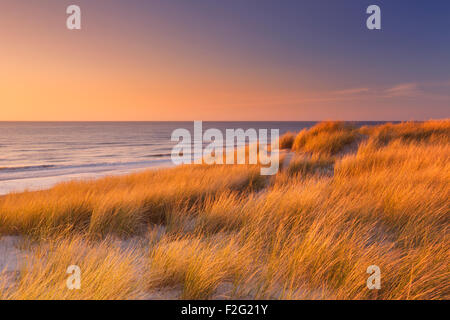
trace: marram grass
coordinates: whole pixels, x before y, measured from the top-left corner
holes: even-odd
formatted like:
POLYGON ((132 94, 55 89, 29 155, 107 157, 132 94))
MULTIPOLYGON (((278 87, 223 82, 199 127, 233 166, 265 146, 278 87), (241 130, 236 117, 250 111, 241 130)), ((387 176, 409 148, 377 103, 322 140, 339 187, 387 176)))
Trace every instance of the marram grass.
POLYGON ((187 166, 90 181, 63 183, 49 190, 0 196, 0 235, 19 236, 23 239, 21 266, 13 275, 6 270, 0 273, 0 299, 141 299, 164 298, 211 299, 245 298, 250 299, 450 299, 450 244, 448 238, 450 215, 450 120, 415 123, 389 124, 358 129, 339 122, 327 122, 301 132, 295 137, 291 134, 283 138, 283 147, 291 147, 295 154, 289 164, 274 177, 261 177, 257 166, 187 166), (65 287, 67 266, 75 264, 82 269, 82 286, 81 290, 69 290, 65 287), (367 290, 367 268, 372 264, 381 268, 381 290, 367 290))

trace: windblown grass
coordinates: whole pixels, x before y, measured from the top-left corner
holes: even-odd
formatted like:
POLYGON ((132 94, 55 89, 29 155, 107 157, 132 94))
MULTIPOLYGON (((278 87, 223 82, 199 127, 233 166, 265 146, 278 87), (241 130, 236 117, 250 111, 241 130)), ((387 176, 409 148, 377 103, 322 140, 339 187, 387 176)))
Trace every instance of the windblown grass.
POLYGON ((89 182, 72 182, 59 185, 49 190, 8 195, 0 198, 0 233, 7 234, 32 235, 39 237, 46 237, 54 234, 59 235, 63 232, 86 232, 94 236, 102 236, 113 233, 126 236, 144 230, 146 224, 167 222, 170 213, 188 207, 200 206, 203 201, 212 195, 228 190, 245 191, 260 189, 264 184, 264 178, 259 175, 259 169, 255 166, 185 166, 167 170, 153 171, 121 177, 111 177, 89 182))
POLYGON ((0 286, 0 297, 11 299, 95 298, 106 299, 131 299, 152 296, 152 292, 177 291, 180 298, 197 299, 231 298, 268 299, 450 299, 450 244, 448 238, 450 203, 450 122, 446 120, 420 123, 391 124, 357 129, 342 123, 323 123, 296 136, 293 149, 299 152, 285 169, 269 181, 259 175, 258 166, 191 166, 92 181, 64 184, 47 191, 8 195, 0 199, 0 233, 5 234, 19 234, 39 240, 38 249, 31 250, 27 262, 14 286, 0 286), (89 280, 80 292, 69 292, 64 286, 66 277, 65 270, 70 264, 79 264, 89 280), (126 237, 139 236, 140 245, 133 250, 118 248, 112 241, 102 240, 110 234, 126 237), (366 287, 367 269, 372 264, 381 268, 381 290, 370 290, 366 287))
POLYGON ((297 155, 291 162, 287 170, 290 175, 300 175, 304 177, 310 175, 323 175, 328 173, 333 170, 333 166, 335 161, 332 157, 316 156, 312 156, 297 155))
POLYGON ((286 133, 280 137, 280 141, 279 146, 280 149, 291 149, 295 140, 296 135, 292 132, 288 132, 286 133))
POLYGON ((0 280, 0 300, 8 299, 25 300, 45 300, 54 299, 59 300, 64 299, 68 300, 93 299, 115 300, 126 299, 140 299, 144 294, 139 289, 136 265, 140 255, 134 250, 122 250, 112 242, 107 240, 97 243, 92 243, 79 237, 72 238, 56 240, 46 244, 34 246, 24 262, 23 268, 18 276, 17 282, 12 286, 0 280), (66 285, 68 277, 67 268, 72 265, 78 265, 81 270, 81 290, 69 290, 66 285))
POLYGON ((292 150, 299 152, 305 152, 315 154, 331 156, 343 151, 345 147, 356 141, 358 137, 358 132, 354 127, 343 122, 323 122, 308 130, 306 129, 302 130, 296 137, 293 143, 292 150))
POLYGON ((450 131, 450 120, 445 120, 443 121, 429 121, 420 123, 414 122, 408 122, 397 125, 391 124, 389 123, 384 125, 372 127, 362 127, 360 130, 361 133, 371 136, 369 142, 377 147, 386 145, 394 140, 400 140, 403 142, 415 142, 450 143, 449 131, 450 131))
POLYGON ((157 246, 151 251, 149 263, 148 280, 148 285, 150 289, 157 287, 174 286, 178 285, 182 287, 181 297, 185 299, 201 299, 210 298, 215 292, 221 283, 227 281, 232 283, 236 283, 243 280, 251 268, 252 259, 251 258, 252 251, 242 246, 232 237, 223 237, 219 236, 212 239, 201 239, 193 237, 177 238, 172 239, 168 238, 161 239, 157 246))

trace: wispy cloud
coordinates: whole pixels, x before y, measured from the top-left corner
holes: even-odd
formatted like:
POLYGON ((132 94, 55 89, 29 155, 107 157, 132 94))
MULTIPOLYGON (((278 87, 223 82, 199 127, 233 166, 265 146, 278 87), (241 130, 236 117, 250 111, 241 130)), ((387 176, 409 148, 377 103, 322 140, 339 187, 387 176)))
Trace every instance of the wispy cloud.
POLYGON ((404 84, 399 84, 385 90, 383 96, 388 97, 411 97, 416 96, 422 93, 422 91, 417 83, 402 83, 404 84))
POLYGON ((347 95, 358 94, 367 93, 371 90, 368 88, 350 88, 352 89, 347 89, 335 91, 330 92, 333 94, 342 95, 347 95))
POLYGON ((441 81, 443 82, 423 83, 412 82, 404 83, 400 83, 389 87, 381 88, 371 88, 367 87, 343 89, 341 90, 328 92, 327 96, 331 98, 341 99, 343 97, 358 99, 359 98, 383 98, 387 99, 402 98, 414 98, 443 99, 450 99, 450 92, 447 90, 450 85, 450 81, 441 81))
POLYGON ((444 82, 422 83, 411 82, 407 83, 400 83, 395 85, 384 87, 362 87, 344 88, 340 90, 307 92, 292 92, 285 95, 275 96, 262 96, 252 97, 236 103, 222 103, 223 106, 247 107, 258 106, 272 106, 316 104, 330 105, 341 102, 364 102, 370 100, 375 100, 384 99, 388 100, 415 99, 421 99, 421 101, 431 100, 450 101, 450 93, 448 89, 450 85, 450 81, 442 81, 444 82))

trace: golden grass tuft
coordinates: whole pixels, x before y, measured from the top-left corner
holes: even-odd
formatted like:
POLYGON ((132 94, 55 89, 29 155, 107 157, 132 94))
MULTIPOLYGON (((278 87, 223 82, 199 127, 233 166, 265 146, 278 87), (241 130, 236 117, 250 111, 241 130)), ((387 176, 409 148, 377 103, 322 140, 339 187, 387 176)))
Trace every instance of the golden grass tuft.
POLYGON ((333 166, 335 161, 332 157, 318 156, 310 156, 298 155, 293 158, 288 167, 287 171, 289 175, 300 175, 304 177, 310 175, 326 175, 333 171, 333 166))
POLYGON ((331 156, 343 151, 345 147, 356 141, 358 137, 358 131, 352 126, 343 122, 325 122, 319 124, 308 130, 304 129, 296 136, 292 148, 293 151, 322 155, 331 156))
POLYGON ((56 240, 43 244, 34 246, 23 262, 23 267, 14 286, 0 280, 0 299, 31 300, 63 300, 97 299, 108 300, 139 299, 144 295, 139 289, 137 276, 139 273, 135 266, 140 254, 132 250, 122 250, 109 240, 105 240, 99 243, 92 243, 80 237, 56 240), (81 272, 81 290, 69 290, 66 283, 69 276, 66 269, 72 265, 80 266, 81 272))
POLYGON ((430 120, 432 121, 420 122, 408 122, 397 124, 388 123, 380 126, 370 127, 362 127, 359 132, 370 136, 369 142, 376 147, 384 146, 395 140, 400 140, 404 142, 425 142, 440 143, 438 142, 450 143, 449 130, 450 132, 450 120, 444 120, 440 121, 430 120))
POLYGON ((243 279, 243 275, 249 270, 251 263, 245 248, 240 248, 233 238, 230 239, 218 236, 214 241, 191 237, 177 238, 173 239, 167 238, 162 239, 155 248, 151 251, 147 278, 149 288, 162 287, 181 286, 181 297, 185 299, 203 299, 210 298, 223 281, 228 281, 235 282, 236 280, 243 279))
POLYGON ((280 137, 279 148, 282 149, 291 149, 295 140, 296 134, 292 132, 287 132, 280 137))

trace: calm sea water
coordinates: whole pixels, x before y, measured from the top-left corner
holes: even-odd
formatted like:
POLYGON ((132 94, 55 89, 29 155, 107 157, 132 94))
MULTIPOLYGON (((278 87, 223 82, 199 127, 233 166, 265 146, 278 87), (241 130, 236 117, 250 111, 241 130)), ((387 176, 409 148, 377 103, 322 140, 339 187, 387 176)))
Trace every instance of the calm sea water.
MULTIPOLYGON (((169 140, 174 129, 185 128, 193 132, 193 122, 0 122, 0 195, 15 191, 31 190, 47 188, 59 182, 75 179, 95 178, 113 174, 123 174, 154 167, 171 166, 170 153, 172 148, 176 143, 169 140)), ((313 126, 316 122, 203 122, 203 129, 216 128, 221 129, 224 134, 226 129, 248 128, 263 129, 279 129, 281 134, 290 131, 296 131, 313 126)), ((358 125, 370 124, 362 122, 358 125)))

